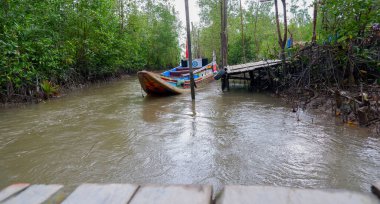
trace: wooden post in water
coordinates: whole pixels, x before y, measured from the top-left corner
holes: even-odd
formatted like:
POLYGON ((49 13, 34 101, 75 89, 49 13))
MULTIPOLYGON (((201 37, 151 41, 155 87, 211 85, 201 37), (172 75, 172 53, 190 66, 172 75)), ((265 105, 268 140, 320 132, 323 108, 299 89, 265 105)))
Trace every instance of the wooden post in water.
MULTIPOLYGON (((227 4, 228 4, 227 0, 221 0, 221 51, 222 65, 222 69, 225 69, 227 66, 227 58, 228 54, 227 43, 227 4)), ((223 91, 226 87, 229 91, 228 75, 226 74, 222 79, 222 89, 223 91)))
POLYGON ((254 75, 253 71, 249 71, 250 83, 250 88, 252 92, 254 88, 254 75))
POLYGON ((191 45, 191 41, 190 26, 189 13, 188 0, 185 0, 186 19, 187 34, 188 48, 188 55, 189 53, 188 63, 190 75, 190 79, 191 95, 192 100, 195 100, 195 92, 194 85, 195 85, 193 72, 192 65, 192 58, 191 45))

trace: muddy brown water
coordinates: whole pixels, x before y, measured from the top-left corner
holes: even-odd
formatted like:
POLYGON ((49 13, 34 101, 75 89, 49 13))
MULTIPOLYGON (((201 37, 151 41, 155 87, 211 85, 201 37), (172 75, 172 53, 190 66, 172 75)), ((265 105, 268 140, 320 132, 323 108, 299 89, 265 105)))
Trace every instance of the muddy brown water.
POLYGON ((291 186, 310 188, 340 188, 367 192, 371 183, 380 178, 380 138, 373 136, 365 129, 344 126, 328 114, 312 112, 300 112, 300 122, 291 109, 278 99, 262 94, 250 93, 243 89, 236 89, 230 92, 222 93, 218 81, 196 93, 196 102, 192 103, 189 95, 161 98, 142 97, 141 90, 136 77, 132 76, 120 81, 90 87, 75 91, 59 99, 17 108, 0 109, 0 189, 15 182, 54 183, 75 186, 81 183, 122 183, 199 184, 212 184, 217 192, 226 184, 291 186))

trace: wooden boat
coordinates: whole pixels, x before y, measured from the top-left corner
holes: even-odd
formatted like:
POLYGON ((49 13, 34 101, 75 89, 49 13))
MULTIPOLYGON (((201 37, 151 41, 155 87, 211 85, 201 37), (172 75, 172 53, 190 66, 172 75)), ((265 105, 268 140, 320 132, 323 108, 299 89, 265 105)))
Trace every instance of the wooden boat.
MULTIPOLYGON (((187 66, 187 61, 182 61, 180 66, 174 68, 166 71, 159 74, 147 71, 141 71, 137 73, 142 89, 149 95, 164 96, 181 94, 183 93, 190 92, 190 78, 189 69, 187 66)), ((214 80, 214 76, 217 72, 217 65, 215 61, 207 64, 207 59, 195 59, 192 63, 194 68, 193 70, 195 85, 196 88, 200 88, 203 87, 210 82, 214 80)))

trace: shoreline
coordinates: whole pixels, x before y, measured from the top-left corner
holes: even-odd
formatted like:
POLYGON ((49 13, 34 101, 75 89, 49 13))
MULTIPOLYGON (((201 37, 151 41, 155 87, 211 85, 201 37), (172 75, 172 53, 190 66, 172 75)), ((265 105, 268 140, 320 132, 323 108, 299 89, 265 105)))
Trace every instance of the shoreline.
POLYGON ((46 99, 43 99, 43 97, 34 97, 28 96, 29 100, 13 98, 10 102, 0 102, 0 109, 12 108, 16 108, 24 106, 42 103, 49 100, 57 100, 62 97, 64 97, 68 94, 76 90, 84 89, 93 85, 99 84, 100 85, 120 80, 122 80, 131 76, 136 75, 137 71, 136 73, 123 73, 119 75, 115 76, 108 77, 102 80, 98 80, 90 81, 84 83, 72 84, 65 86, 59 87, 59 92, 57 95, 53 95, 53 96, 46 99))
MULTIPOLYGON (((352 127, 361 127, 369 130, 375 135, 380 136, 380 104, 378 101, 380 97, 376 94, 380 93, 380 86, 373 86, 370 94, 367 86, 361 93, 360 90, 342 91, 339 92, 339 97, 335 95, 334 88, 330 88, 328 91, 317 91, 310 89, 298 89, 290 88, 277 92, 269 91, 268 94, 283 101, 290 106, 292 112, 296 113, 298 109, 309 110, 315 110, 319 112, 328 114, 331 117, 337 118, 344 124, 346 124, 352 127), (366 96, 367 100, 364 102, 357 99, 361 97, 364 99, 362 95, 366 96), (358 111, 361 111, 361 113, 364 117, 359 118, 358 111), (339 99, 341 99, 341 107, 338 107, 339 99)), ((125 73, 120 75, 107 78, 103 80, 98 80, 90 82, 77 84, 61 88, 60 87, 59 94, 45 100, 36 97, 29 101, 15 101, 4 103, 0 103, 0 109, 14 108, 18 108, 40 103, 50 100, 57 100, 76 90, 84 89, 96 84, 100 85, 125 79, 137 74, 135 73, 125 73)))
POLYGON ((327 91, 316 91, 309 89, 299 90, 295 91, 290 88, 275 95, 285 102, 287 104, 291 106, 292 112, 296 112, 300 109, 307 110, 312 110, 327 114, 330 117, 334 117, 339 120, 341 124, 348 125, 351 127, 358 127, 368 129, 373 134, 380 137, 380 103, 378 102, 380 90, 380 86, 377 86, 369 95, 368 90, 364 91, 350 90, 338 91, 336 88, 333 93, 333 88, 327 91))

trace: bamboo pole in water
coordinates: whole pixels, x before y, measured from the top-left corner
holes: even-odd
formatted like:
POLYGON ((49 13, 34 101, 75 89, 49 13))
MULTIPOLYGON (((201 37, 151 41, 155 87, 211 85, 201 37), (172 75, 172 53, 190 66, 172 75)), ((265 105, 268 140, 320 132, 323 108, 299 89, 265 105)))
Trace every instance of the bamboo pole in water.
POLYGON ((192 58, 191 45, 191 41, 190 26, 189 13, 188 0, 185 0, 186 19, 187 34, 188 50, 189 57, 188 59, 188 63, 190 74, 190 80, 191 92, 191 96, 192 100, 195 100, 195 92, 194 85, 195 85, 193 72, 192 65, 192 58))

